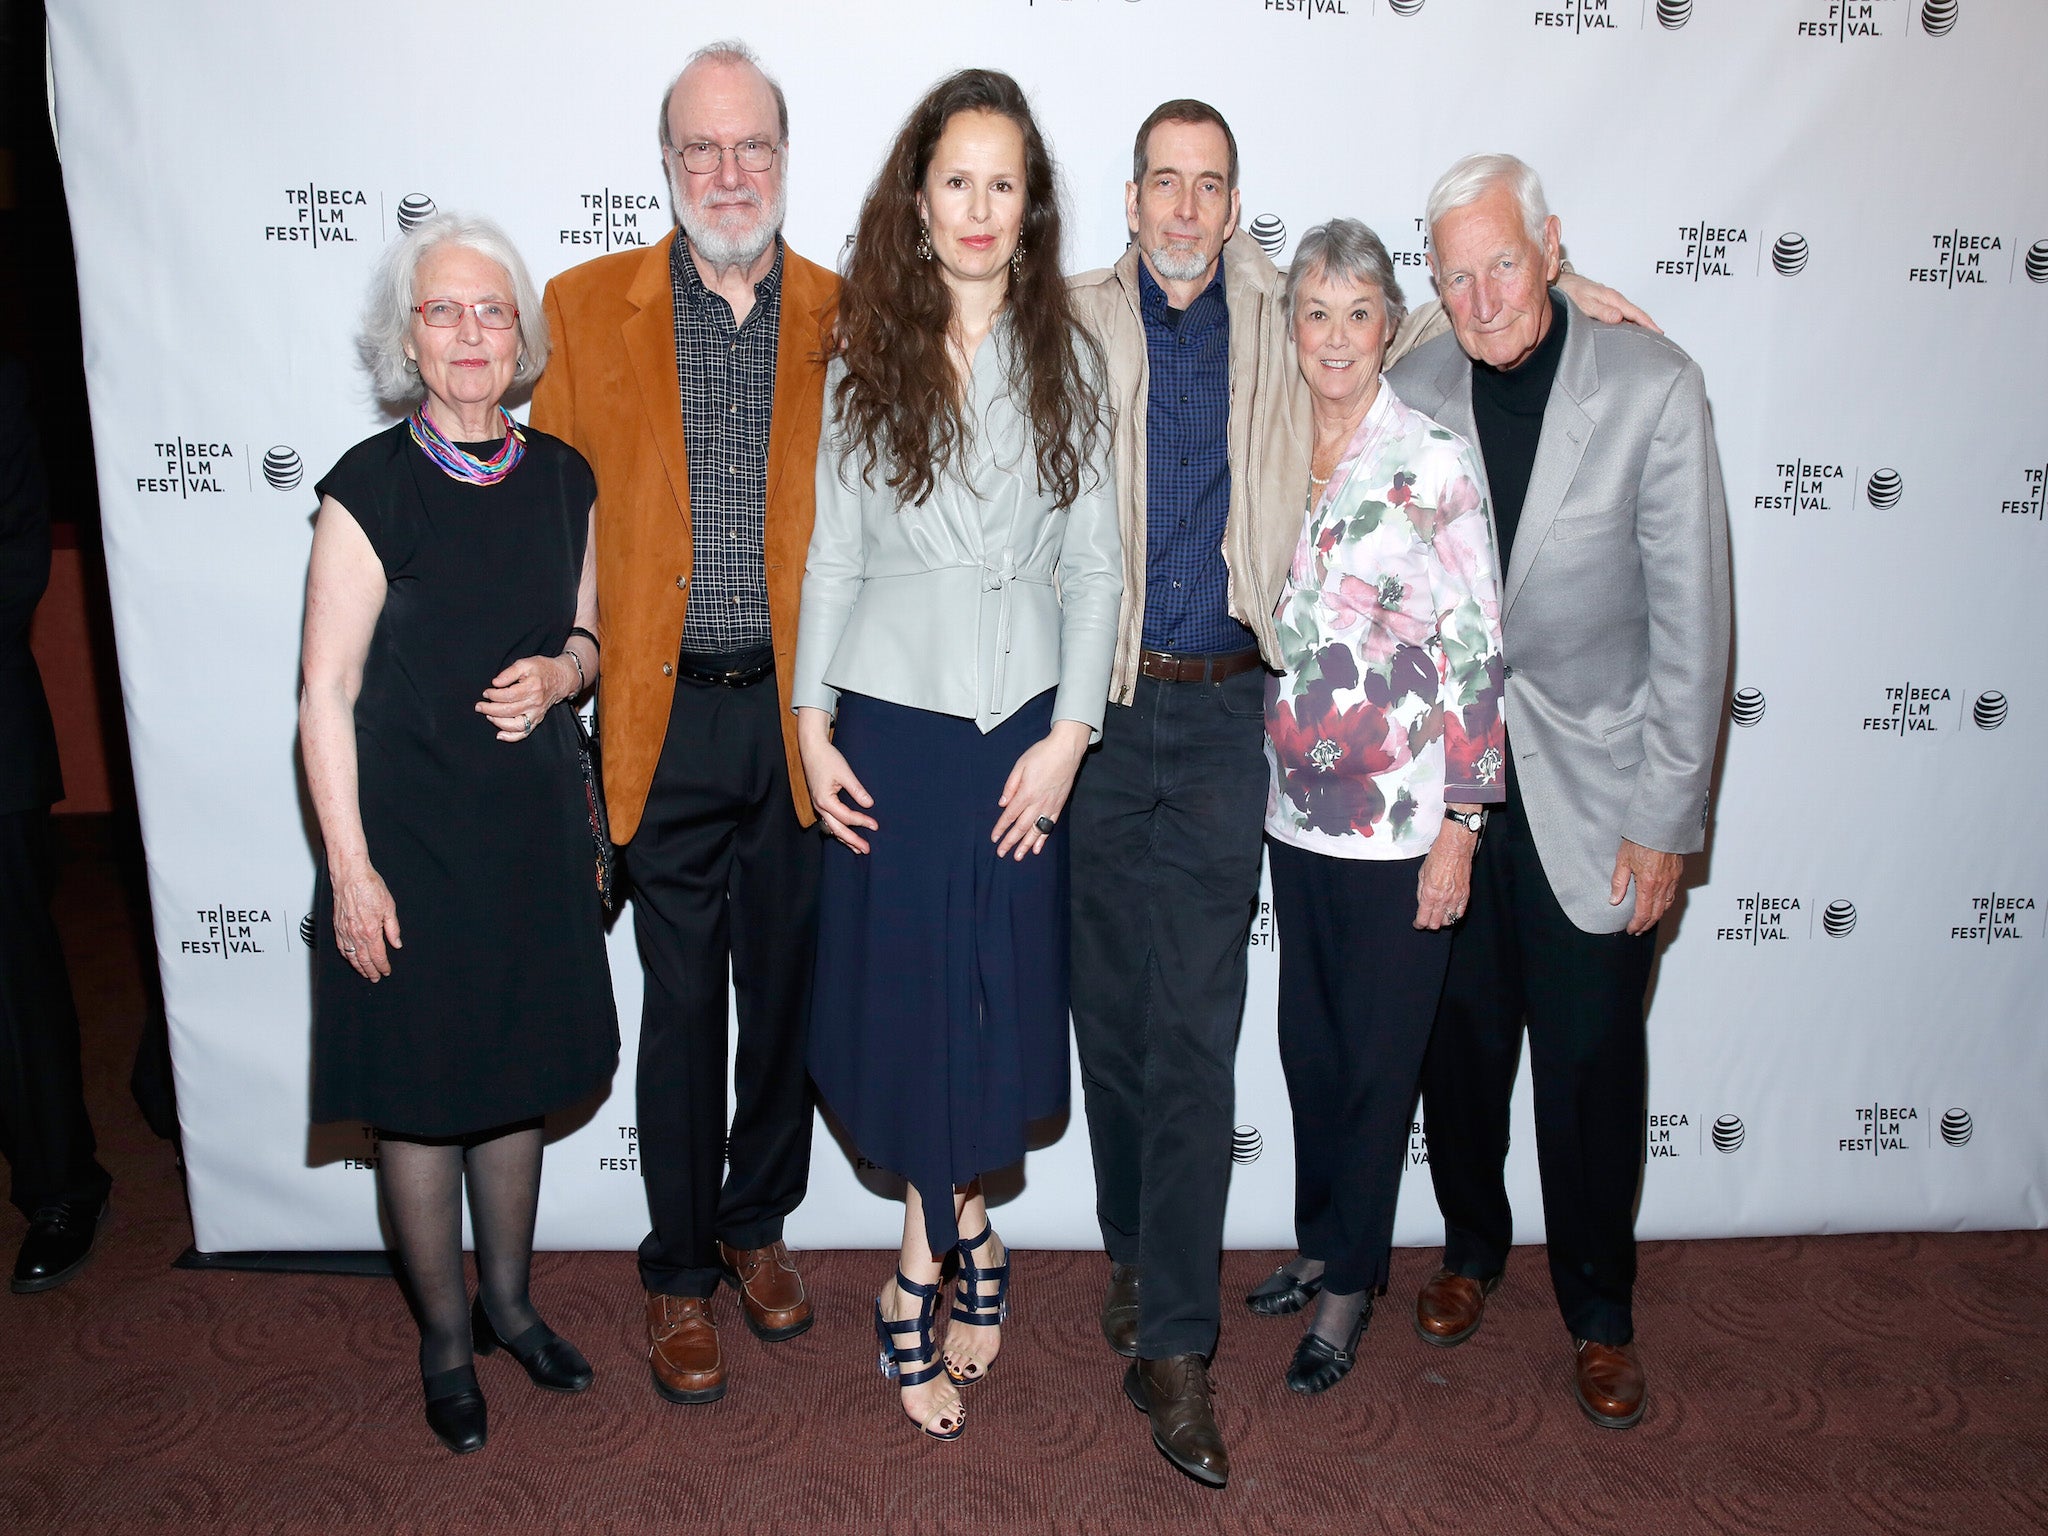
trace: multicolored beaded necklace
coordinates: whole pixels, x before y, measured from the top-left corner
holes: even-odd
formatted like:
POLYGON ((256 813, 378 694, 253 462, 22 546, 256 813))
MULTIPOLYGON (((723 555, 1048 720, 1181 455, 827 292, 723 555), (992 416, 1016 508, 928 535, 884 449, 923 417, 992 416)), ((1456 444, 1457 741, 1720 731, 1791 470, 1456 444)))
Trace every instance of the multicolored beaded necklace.
POLYGON ((517 467, 525 451, 523 434, 510 414, 501 406, 497 410, 506 430, 505 442, 488 460, 481 460, 459 447, 436 428, 426 414, 424 403, 407 418, 412 439, 429 459, 449 477, 468 483, 487 485, 497 484, 517 467))

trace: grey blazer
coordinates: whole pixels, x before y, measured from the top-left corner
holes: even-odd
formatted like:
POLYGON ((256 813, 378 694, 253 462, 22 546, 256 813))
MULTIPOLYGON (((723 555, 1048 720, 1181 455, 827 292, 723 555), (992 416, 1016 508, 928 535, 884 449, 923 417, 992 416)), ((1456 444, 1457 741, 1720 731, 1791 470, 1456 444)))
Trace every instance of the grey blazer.
MULTIPOLYGON (((1721 721, 1731 626, 1727 516, 1720 465, 1701 370, 1676 344, 1646 329, 1594 322, 1567 300, 1567 334, 1501 593, 1507 679, 1506 707, 1512 762, 1543 869, 1564 911, 1585 932, 1618 932, 1633 915, 1634 896, 1608 904, 1619 840, 1678 854, 1702 848, 1711 773, 1721 721)), ((1450 335, 1420 347, 1389 372, 1400 398, 1476 444, 1469 360, 1450 335)))
POLYGON ((862 482, 854 456, 842 452, 833 403, 843 364, 829 369, 818 462, 816 515, 802 593, 792 704, 835 712, 840 690, 973 720, 987 733, 1039 692, 1056 687, 1053 718, 1082 722, 1098 737, 1105 709, 1122 585, 1122 557, 1106 427, 1084 471, 1082 495, 1064 512, 1037 485, 1032 435, 1009 387, 1011 329, 1003 316, 976 355, 966 406, 971 432, 961 471, 946 474, 923 506, 904 507, 877 467, 874 486, 862 482))

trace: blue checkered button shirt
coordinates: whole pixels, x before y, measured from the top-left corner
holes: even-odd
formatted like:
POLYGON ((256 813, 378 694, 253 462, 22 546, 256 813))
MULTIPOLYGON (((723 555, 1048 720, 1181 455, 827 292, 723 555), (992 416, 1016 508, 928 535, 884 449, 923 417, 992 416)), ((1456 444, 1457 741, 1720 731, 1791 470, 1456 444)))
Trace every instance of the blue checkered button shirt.
POLYGON ((1230 500, 1228 316, 1221 271, 1174 323, 1165 295, 1141 259, 1139 264, 1140 306, 1150 363, 1146 423, 1146 562, 1143 643, 1145 648, 1195 654, 1235 652, 1256 644, 1254 635, 1228 611, 1228 576, 1221 551, 1230 500))

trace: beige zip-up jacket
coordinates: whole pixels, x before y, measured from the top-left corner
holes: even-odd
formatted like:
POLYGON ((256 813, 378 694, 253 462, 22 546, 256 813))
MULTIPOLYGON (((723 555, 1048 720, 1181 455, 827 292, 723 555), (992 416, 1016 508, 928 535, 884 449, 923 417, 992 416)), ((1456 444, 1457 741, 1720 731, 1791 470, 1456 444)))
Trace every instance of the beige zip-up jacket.
MULTIPOLYGON (((1312 434, 1310 397, 1298 366, 1285 307, 1283 275, 1249 236, 1241 232, 1226 243, 1222 255, 1230 371, 1228 450, 1231 484, 1223 546, 1230 613, 1253 632, 1268 666, 1281 666, 1273 615, 1304 519, 1312 434)), ((1137 247, 1133 244, 1115 265, 1071 278, 1077 318, 1094 334, 1106 358, 1124 578, 1109 696, 1111 703, 1130 705, 1138 672, 1145 602, 1146 540, 1145 468, 1149 364, 1139 300, 1137 247)), ((1432 300, 1410 314, 1389 346, 1383 370, 1421 342, 1449 329, 1439 304, 1432 300)))

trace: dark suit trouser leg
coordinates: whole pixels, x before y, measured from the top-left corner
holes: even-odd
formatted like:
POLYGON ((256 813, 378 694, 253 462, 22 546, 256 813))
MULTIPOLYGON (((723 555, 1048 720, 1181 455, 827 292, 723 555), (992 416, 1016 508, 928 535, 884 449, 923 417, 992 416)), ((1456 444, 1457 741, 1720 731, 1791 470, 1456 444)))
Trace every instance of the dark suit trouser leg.
POLYGON ((1256 670, 1217 684, 1138 682, 1132 707, 1110 707, 1102 744, 1081 770, 1069 814, 1073 889, 1072 994, 1102 1229, 1112 1259, 1143 1266, 1138 1349, 1146 1359, 1214 1351, 1221 1310, 1218 1274, 1234 1112, 1234 1061, 1246 983, 1246 946, 1257 899, 1267 770, 1263 750, 1263 674, 1256 670))
POLYGON ((1403 1159, 1422 1061, 1444 979, 1452 932, 1414 928, 1420 858, 1387 861, 1341 859, 1270 841, 1268 847, 1280 956, 1278 1040, 1293 1113, 1297 1170, 1296 1221, 1300 1253, 1325 1262, 1324 1287, 1341 1295, 1385 1288, 1403 1159))
POLYGON ((11 1169, 11 1203, 31 1219, 38 1208, 56 1201, 96 1202, 108 1193, 112 1179, 95 1159, 96 1147, 84 1100, 79 1025, 64 955, 49 906, 56 875, 49 813, 40 809, 0 814, 0 1149, 11 1169))
POLYGON ((783 1218, 800 1203, 807 1182, 812 1112, 804 1056, 815 939, 819 846, 816 833, 799 826, 792 804, 774 680, 770 678, 739 690, 678 681, 667 734, 641 823, 625 852, 645 984, 637 1075, 639 1150, 653 1227, 639 1249, 645 1288, 666 1294, 709 1296, 719 1280, 715 1240, 752 1248, 780 1238, 783 1218), (738 1030, 729 1143, 726 1098, 729 970, 738 1030))
POLYGON ((1465 923, 1456 940, 1424 1075, 1424 1110, 1435 1189, 1446 1220, 1446 1266, 1476 1277, 1499 1273, 1506 1261, 1513 1230, 1503 1177, 1510 1099, 1523 1019, 1527 1017, 1537 1143, 1549 1263, 1561 1314, 1574 1336, 1619 1344, 1632 1339, 1631 1296, 1635 1269, 1634 1206, 1642 1162, 1646 1049, 1643 1004, 1656 935, 1588 934, 1572 923, 1552 892, 1512 787, 1509 802, 1489 825, 1475 863, 1474 892, 1465 923))

